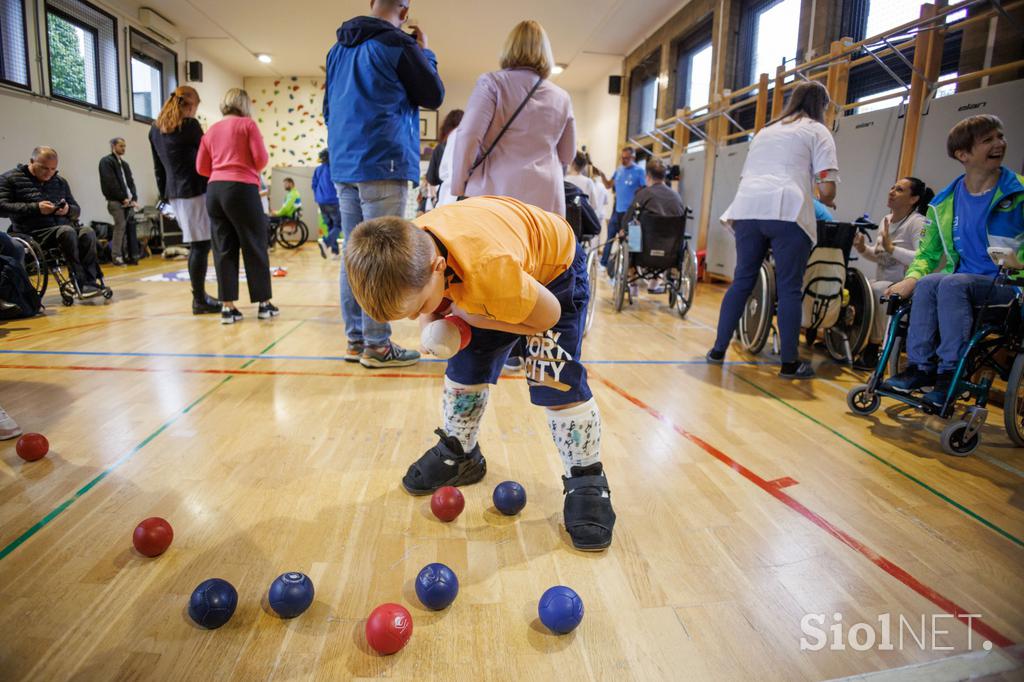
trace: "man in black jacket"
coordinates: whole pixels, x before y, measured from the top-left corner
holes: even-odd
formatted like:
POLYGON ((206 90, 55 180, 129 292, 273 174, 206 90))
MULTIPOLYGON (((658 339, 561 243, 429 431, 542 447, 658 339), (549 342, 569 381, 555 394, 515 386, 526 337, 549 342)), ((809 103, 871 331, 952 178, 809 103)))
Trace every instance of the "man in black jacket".
POLYGON ((135 224, 131 213, 138 207, 136 188, 130 167, 123 159, 126 149, 126 144, 124 138, 115 138, 110 141, 111 153, 100 160, 99 169, 101 190, 107 202, 108 211, 114 222, 113 232, 110 238, 113 265, 135 265, 138 248, 135 224), (128 251, 127 258, 122 254, 126 231, 128 236, 128 251))
POLYGON ((89 296, 99 294, 98 283, 102 276, 97 259, 95 232, 90 228, 73 226, 73 222, 79 218, 81 211, 66 181, 57 173, 58 155, 54 148, 42 146, 34 149, 29 164, 21 164, 0 176, 0 217, 10 218, 13 232, 27 234, 45 249, 59 246, 83 295, 89 296))

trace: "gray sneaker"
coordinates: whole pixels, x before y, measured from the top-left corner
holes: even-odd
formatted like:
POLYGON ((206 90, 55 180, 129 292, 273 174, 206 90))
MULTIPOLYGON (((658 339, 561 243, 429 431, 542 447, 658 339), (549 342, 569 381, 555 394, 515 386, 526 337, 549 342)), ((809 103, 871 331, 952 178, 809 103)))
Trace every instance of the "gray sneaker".
POLYGON ((419 352, 402 348, 393 342, 389 342, 387 346, 379 347, 366 346, 360 359, 360 365, 369 368, 378 368, 401 367, 415 364, 421 357, 419 352))

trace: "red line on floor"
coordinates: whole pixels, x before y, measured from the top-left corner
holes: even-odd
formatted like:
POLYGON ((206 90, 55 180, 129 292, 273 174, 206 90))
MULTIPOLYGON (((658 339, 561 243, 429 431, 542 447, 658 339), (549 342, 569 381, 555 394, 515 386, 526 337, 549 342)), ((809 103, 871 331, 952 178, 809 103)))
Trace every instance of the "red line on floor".
MULTIPOLYGON (((163 368, 65 365, 46 365, 0 364, 0 369, 51 370, 103 372, 162 373, 173 372, 189 374, 230 375, 280 376, 333 377, 386 378, 442 379, 444 374, 428 374, 389 372, 381 372, 374 370, 367 370, 352 372, 314 372, 232 369, 163 368)), ((504 380, 524 380, 525 376, 503 375, 498 378, 504 380)))
POLYGON ((932 603, 963 622, 980 635, 999 647, 1009 647, 1014 645, 1013 641, 979 619, 965 617, 975 615, 921 582, 898 565, 876 552, 869 547, 790 496, 777 485, 759 476, 706 441, 682 428, 665 415, 612 382, 601 377, 588 368, 589 375, 699 447, 712 456, 841 542, 862 555, 890 575, 932 603))
POLYGON ((798 481, 792 478, 787 476, 788 477, 783 477, 769 481, 767 482, 777 488, 784 488, 793 486, 798 484, 798 481))

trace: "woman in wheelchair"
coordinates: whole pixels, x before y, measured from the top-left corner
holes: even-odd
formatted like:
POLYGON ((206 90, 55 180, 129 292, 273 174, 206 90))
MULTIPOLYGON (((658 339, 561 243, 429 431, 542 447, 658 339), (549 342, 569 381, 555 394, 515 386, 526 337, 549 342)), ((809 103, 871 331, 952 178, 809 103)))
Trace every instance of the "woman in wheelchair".
POLYGON ((991 248, 1004 249, 1024 261, 1024 177, 1001 165, 1007 148, 1000 119, 986 114, 964 119, 951 130, 947 140, 948 155, 962 163, 966 172, 940 192, 928 209, 928 221, 916 255, 903 280, 889 287, 886 293, 908 298, 913 294, 907 341, 907 369, 881 384, 883 388, 904 394, 933 386, 921 399, 927 406, 944 406, 958 365, 971 340, 975 309, 1011 305, 1020 290, 1012 282, 1002 283, 998 277, 1000 269, 988 254, 991 248), (945 267, 939 272, 933 272, 945 255, 945 267))
MULTIPOLYGON (((898 180, 889 190, 887 205, 891 212, 881 220, 878 240, 870 248, 863 233, 858 231, 854 240, 854 246, 861 257, 876 264, 876 271, 869 279, 876 302, 893 283, 904 280, 907 268, 914 259, 925 224, 925 213, 935 193, 916 177, 905 177, 898 180)), ((871 371, 877 366, 879 349, 884 339, 889 317, 884 306, 876 305, 868 345, 853 366, 857 369, 871 371)))

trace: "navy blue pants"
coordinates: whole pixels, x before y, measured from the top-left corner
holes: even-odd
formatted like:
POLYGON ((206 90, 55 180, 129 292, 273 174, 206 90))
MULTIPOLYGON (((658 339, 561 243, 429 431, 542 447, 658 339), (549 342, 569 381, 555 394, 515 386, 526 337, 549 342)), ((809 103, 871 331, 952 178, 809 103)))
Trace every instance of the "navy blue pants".
POLYGON ((756 283, 761 265, 770 247, 775 259, 778 310, 777 317, 782 363, 798 361, 798 344, 802 313, 802 280, 812 245, 811 240, 796 222, 773 220, 735 220, 734 225, 737 259, 733 281, 722 302, 714 351, 725 352, 735 332, 746 303, 756 283))
POLYGON ((590 291, 586 268, 586 254, 578 244, 575 257, 569 269, 545 286, 558 300, 561 306, 561 317, 554 327, 541 334, 526 337, 501 331, 473 328, 470 344, 449 360, 446 372, 448 378, 463 385, 492 384, 497 382, 505 360, 518 341, 523 340, 526 351, 526 373, 532 404, 552 407, 587 401, 592 397, 587 381, 586 371, 580 361, 583 336, 590 291))
POLYGON ((601 254, 600 263, 601 267, 607 267, 612 246, 612 241, 620 229, 624 214, 617 211, 612 213, 608 221, 607 236, 607 241, 601 254))

